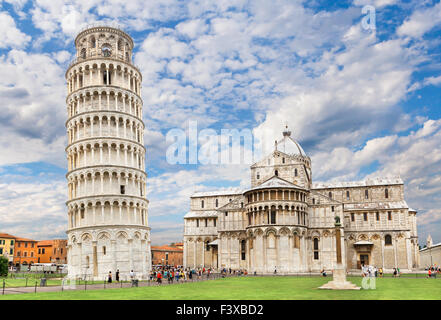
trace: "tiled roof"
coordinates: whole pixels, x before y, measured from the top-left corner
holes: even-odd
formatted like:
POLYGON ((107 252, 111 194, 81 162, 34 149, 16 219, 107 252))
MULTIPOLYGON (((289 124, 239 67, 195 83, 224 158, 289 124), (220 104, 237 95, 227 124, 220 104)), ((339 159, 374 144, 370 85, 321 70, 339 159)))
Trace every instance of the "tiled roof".
POLYGON ((243 191, 242 189, 238 188, 229 188, 227 189, 220 190, 201 192, 195 192, 191 197, 191 198, 196 197, 215 196, 234 195, 242 195, 243 191))
POLYGON ((325 183, 319 182, 313 184, 312 189, 325 189, 338 188, 361 187, 371 186, 390 185, 400 185, 404 183, 400 177, 393 177, 391 178, 380 178, 368 179, 363 181, 341 182, 333 182, 325 183))
POLYGON ((167 246, 169 245, 165 245, 163 246, 151 246, 151 250, 158 250, 171 251, 182 252, 183 250, 183 249, 175 247, 167 246))
POLYGON ((212 217, 217 217, 218 213, 219 212, 214 210, 212 211, 191 211, 187 213, 184 217, 185 218, 195 218, 212 217))
POLYGON ((39 241, 31 239, 25 238, 18 238, 17 236, 16 241, 27 242, 37 242, 39 241))
POLYGON ((16 237, 12 235, 5 233, 0 233, 0 238, 3 238, 16 239, 16 237))
POLYGON ((406 201, 402 200, 403 201, 399 201, 393 202, 395 201, 387 202, 377 202, 361 203, 357 203, 345 204, 344 206, 345 210, 365 210, 386 209, 408 209, 408 205, 407 205, 406 201))
POLYGON ((272 177, 261 184, 255 187, 248 190, 247 191, 269 188, 292 188, 303 189, 303 188, 283 179, 282 179, 277 176, 272 177))

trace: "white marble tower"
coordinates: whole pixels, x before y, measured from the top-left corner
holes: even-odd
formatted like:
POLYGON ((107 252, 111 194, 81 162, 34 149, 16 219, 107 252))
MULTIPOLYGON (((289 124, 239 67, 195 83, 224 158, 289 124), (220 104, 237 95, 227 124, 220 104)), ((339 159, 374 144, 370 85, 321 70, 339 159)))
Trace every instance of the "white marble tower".
POLYGON ((68 117, 66 124, 68 139, 66 150, 68 162, 68 172, 66 176, 68 181, 68 250, 69 278, 83 278, 104 280, 111 271, 113 278, 118 268, 123 279, 133 269, 139 278, 145 278, 151 269, 150 237, 146 193, 145 150, 143 136, 145 126, 142 120, 142 100, 140 95, 142 76, 138 68, 132 64, 133 41, 129 35, 121 30, 111 27, 91 27, 80 32, 75 40, 76 58, 69 66, 65 74, 68 90, 66 101, 68 117))

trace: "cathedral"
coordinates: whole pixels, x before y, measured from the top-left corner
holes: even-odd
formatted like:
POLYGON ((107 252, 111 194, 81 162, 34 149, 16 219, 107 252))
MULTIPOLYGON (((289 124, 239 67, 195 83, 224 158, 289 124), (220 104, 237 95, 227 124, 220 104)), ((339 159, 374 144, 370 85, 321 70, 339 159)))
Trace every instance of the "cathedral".
POLYGON ((380 267, 387 271, 397 267, 402 271, 416 270, 419 265, 419 254, 416 219, 417 212, 408 207, 404 197, 404 185, 401 178, 379 178, 353 182, 313 183, 311 160, 297 141, 292 138, 287 128, 283 133, 283 138, 275 143, 273 152, 251 166, 251 187, 246 190, 232 189, 208 192, 197 192, 190 197, 190 211, 184 216, 184 267, 192 267, 245 269, 249 272, 266 273, 286 273, 319 272, 324 269, 331 270, 336 266, 336 244, 334 224, 337 216, 342 225, 341 239, 343 248, 342 257, 348 271, 360 269, 363 264, 380 267))

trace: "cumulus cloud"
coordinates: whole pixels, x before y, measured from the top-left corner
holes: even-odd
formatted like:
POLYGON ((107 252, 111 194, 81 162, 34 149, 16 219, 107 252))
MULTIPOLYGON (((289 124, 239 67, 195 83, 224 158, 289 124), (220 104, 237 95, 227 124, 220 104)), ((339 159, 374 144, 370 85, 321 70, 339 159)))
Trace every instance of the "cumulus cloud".
POLYGON ((22 32, 18 29, 14 20, 8 13, 4 11, 0 11, 0 28, 2 31, 0 35, 0 48, 24 48, 31 39, 31 37, 22 32))

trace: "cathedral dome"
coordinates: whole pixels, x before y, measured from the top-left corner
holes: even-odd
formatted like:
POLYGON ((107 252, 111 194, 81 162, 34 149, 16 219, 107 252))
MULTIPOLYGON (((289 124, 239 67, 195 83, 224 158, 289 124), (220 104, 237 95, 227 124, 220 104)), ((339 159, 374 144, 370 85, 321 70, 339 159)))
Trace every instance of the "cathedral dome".
POLYGON ((276 150, 277 150, 289 155, 295 155, 306 156, 305 152, 298 142, 291 138, 291 131, 288 130, 288 126, 287 125, 285 129, 283 132, 283 139, 280 139, 282 140, 276 142, 276 150))

